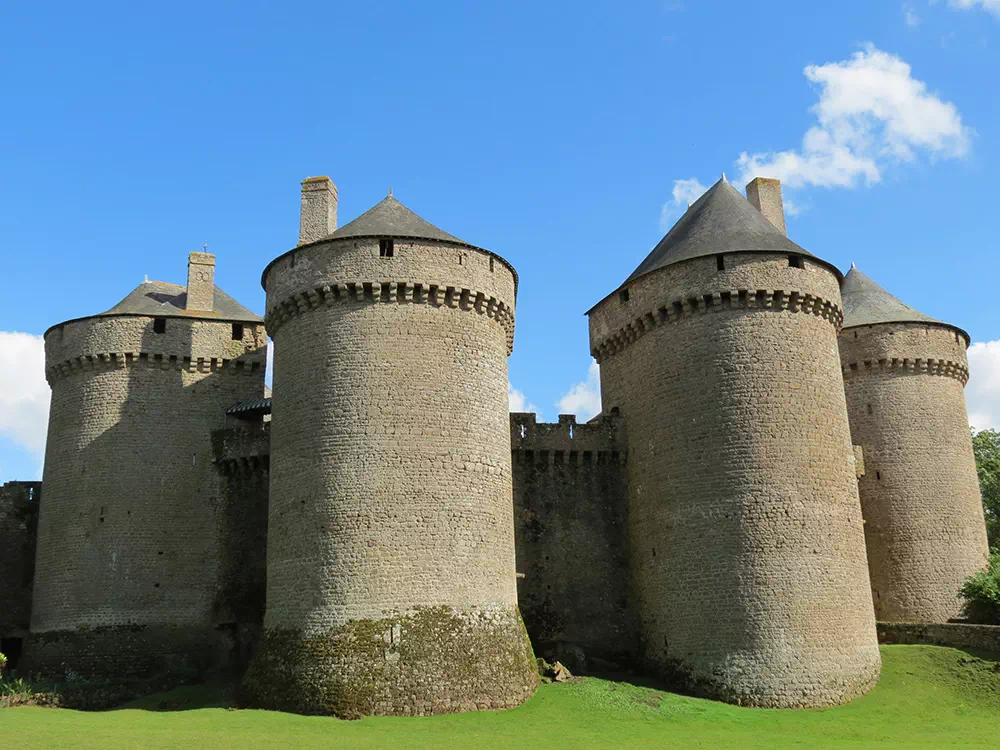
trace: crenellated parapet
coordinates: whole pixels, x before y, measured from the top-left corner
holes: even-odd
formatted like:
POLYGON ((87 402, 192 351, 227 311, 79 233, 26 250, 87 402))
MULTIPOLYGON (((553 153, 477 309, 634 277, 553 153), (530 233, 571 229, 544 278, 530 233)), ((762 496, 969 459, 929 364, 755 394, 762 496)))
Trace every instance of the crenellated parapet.
POLYGON ((684 298, 675 298, 635 316, 610 335, 596 342, 592 354, 598 362, 607 357, 623 350, 641 336, 659 326, 675 323, 685 318, 733 309, 783 311, 813 315, 826 320, 839 330, 843 320, 843 312, 837 303, 806 292, 778 289, 771 290, 733 289, 684 298))
POLYGON ((321 307, 343 304, 423 304, 465 312, 474 312, 494 320, 504 328, 510 354, 513 348, 514 312, 505 302, 485 291, 449 285, 438 281, 413 282, 409 281, 354 281, 327 283, 296 292, 270 306, 265 317, 267 330, 273 337, 282 325, 290 319, 321 307))
POLYGON ((564 464, 571 466, 611 463, 626 463, 627 449, 621 417, 617 414, 601 415, 584 424, 577 424, 575 415, 559 415, 557 423, 538 423, 535 413, 510 413, 512 456, 514 464, 535 464, 541 466, 550 466, 564 464))
POLYGON ((888 374, 897 375, 932 375, 955 378, 964 386, 969 380, 969 369, 964 363, 930 358, 895 358, 889 359, 869 360, 850 362, 842 368, 845 381, 858 377, 864 376, 888 374))
POLYGON ((247 361, 243 359, 232 360, 224 358, 180 356, 172 354, 141 352, 106 352, 83 355, 50 364, 46 369, 46 379, 51 386, 64 377, 87 372, 107 372, 132 368, 139 368, 207 374, 220 374, 238 376, 250 375, 259 376, 263 371, 265 365, 263 361, 247 361))
POLYGON ((266 476, 269 472, 270 464, 270 423, 264 423, 257 429, 252 430, 235 428, 216 430, 212 432, 212 439, 215 456, 215 463, 219 471, 225 476, 247 476, 259 473, 266 476))

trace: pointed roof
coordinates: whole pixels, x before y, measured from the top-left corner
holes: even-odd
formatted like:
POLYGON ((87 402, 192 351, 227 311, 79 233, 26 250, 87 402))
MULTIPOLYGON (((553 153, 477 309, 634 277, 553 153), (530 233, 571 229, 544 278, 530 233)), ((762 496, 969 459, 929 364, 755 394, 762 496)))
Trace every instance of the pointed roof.
POLYGON ((327 236, 299 246, 276 257, 262 270, 261 283, 266 290, 266 279, 271 266, 280 259, 304 247, 334 240, 369 237, 390 238, 423 239, 452 243, 488 254, 507 267, 513 275, 516 295, 519 279, 516 271, 506 259, 495 253, 467 242, 438 228, 405 206, 393 196, 390 188, 389 195, 367 211, 327 236))
POLYGON ((442 230, 428 222, 401 203, 391 194, 364 213, 320 241, 333 239, 376 236, 387 237, 429 239, 450 242, 468 246, 472 245, 442 230))
MULTIPOLYGON (((815 256, 790 240, 776 228, 735 188, 723 177, 691 206, 628 278, 626 283, 659 268, 695 258, 733 252, 756 252, 815 256)), ((829 266, 840 277, 839 269, 829 266)))
POLYGON ((214 287, 213 311, 191 311, 186 309, 187 295, 186 287, 157 281, 144 281, 113 307, 101 313, 94 315, 75 318, 51 326, 47 331, 70 322, 97 317, 128 316, 169 317, 179 317, 251 323, 262 323, 263 319, 239 303, 217 286, 214 287))
POLYGON ((951 328, 961 333, 969 341, 969 335, 963 330, 950 324, 939 321, 905 304, 861 272, 853 264, 841 284, 844 315, 843 329, 885 323, 929 323, 951 328))

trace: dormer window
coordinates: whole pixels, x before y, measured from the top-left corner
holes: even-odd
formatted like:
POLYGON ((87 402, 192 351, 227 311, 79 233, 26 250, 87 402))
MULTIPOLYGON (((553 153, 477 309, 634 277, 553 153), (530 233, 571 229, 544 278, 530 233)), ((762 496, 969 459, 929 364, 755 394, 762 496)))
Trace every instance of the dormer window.
POLYGON ((391 239, 380 239, 379 243, 380 257, 386 258, 390 258, 394 256, 394 241, 391 239))

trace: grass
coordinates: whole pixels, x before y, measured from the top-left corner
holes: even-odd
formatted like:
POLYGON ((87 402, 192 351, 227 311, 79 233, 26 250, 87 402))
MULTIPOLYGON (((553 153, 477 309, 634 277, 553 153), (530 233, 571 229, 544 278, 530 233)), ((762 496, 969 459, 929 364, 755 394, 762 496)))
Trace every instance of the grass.
POLYGON ((881 682, 869 694, 843 707, 820 710, 766 710, 741 708, 624 683, 585 677, 566 684, 542 685, 533 698, 517 710, 415 718, 369 718, 352 722, 263 711, 232 711, 222 684, 186 687, 135 701, 122 709, 97 713, 33 707, 0 709, 0 734, 18 748, 211 748, 215 750, 279 747, 312 748, 570 747, 574 750, 596 747, 658 748, 919 747, 997 747, 1000 743, 1000 654, 978 654, 944 647, 899 645, 882 647, 884 666, 881 682))

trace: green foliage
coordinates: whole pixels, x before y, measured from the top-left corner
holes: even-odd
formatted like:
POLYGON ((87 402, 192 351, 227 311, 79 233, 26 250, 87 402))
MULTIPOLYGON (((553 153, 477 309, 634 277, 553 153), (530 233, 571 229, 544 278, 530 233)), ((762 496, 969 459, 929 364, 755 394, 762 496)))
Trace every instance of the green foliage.
POLYGON ((823 710, 750 709, 670 693, 642 684, 583 678, 566 683, 541 685, 535 696, 518 709, 414 718, 367 718, 357 721, 220 707, 220 693, 205 690, 201 696, 186 688, 143 700, 122 710, 94 713, 34 708, 0 709, 0 736, 15 738, 17 749, 137 747, 159 750, 209 747, 215 750, 241 750, 259 746, 350 749, 400 747, 416 750, 428 748, 522 748, 567 747, 579 750, 594 748, 765 748, 769 749, 846 747, 860 749, 970 747, 996 748, 1000 706, 1000 655, 976 654, 951 648, 900 645, 882 647, 883 673, 880 683, 868 694, 844 706, 823 710))
POLYGON ((8 661, 7 656, 0 651, 0 672, 6 667, 8 661))
POLYGON ((977 573, 966 580, 960 590, 961 597, 965 599, 964 615, 973 622, 1000 625, 1000 549, 990 554, 988 565, 986 569, 977 573))
POLYGON ((993 547, 1000 546, 1000 430, 983 430, 977 433, 973 432, 972 439, 990 546, 993 547))

